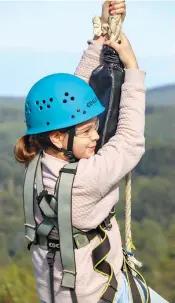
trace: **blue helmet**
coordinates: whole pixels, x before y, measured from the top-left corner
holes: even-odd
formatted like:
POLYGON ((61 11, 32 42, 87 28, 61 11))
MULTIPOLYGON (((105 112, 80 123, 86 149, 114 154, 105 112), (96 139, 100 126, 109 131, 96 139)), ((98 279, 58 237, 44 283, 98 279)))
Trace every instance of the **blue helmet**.
POLYGON ((25 104, 25 113, 27 128, 27 135, 35 134, 65 128, 76 125, 91 119, 97 116, 103 112, 104 108, 101 104, 91 87, 83 80, 71 74, 59 73, 46 76, 33 85, 27 96, 25 104))

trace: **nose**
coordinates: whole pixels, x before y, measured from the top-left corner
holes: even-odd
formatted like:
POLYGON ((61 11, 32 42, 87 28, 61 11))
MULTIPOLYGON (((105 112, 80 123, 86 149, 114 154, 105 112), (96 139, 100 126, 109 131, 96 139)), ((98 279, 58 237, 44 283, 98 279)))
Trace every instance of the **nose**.
POLYGON ((96 141, 99 140, 100 137, 97 131, 95 129, 92 134, 91 139, 92 141, 96 141))

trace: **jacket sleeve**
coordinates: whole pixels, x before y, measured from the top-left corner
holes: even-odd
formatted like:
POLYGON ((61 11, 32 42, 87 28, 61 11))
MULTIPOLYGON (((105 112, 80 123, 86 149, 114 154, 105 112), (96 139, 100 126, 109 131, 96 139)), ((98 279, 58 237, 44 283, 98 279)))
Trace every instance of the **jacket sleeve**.
POLYGON ((102 44, 101 44, 97 41, 93 40, 89 40, 88 43, 88 48, 84 52, 76 69, 74 74, 79 77, 83 79, 88 83, 91 75, 92 71, 100 65, 101 61, 101 56, 102 44))
POLYGON ((119 116, 119 121, 115 136, 114 136, 100 149, 96 155, 88 159, 81 159, 81 169, 86 168, 86 174, 90 174, 95 176, 97 185, 102 197, 103 197, 112 190, 123 177, 136 166, 144 153, 145 149, 144 129, 145 125, 145 91, 144 84, 145 72, 135 69, 130 69, 125 71, 125 80, 122 86, 121 98, 119 116))

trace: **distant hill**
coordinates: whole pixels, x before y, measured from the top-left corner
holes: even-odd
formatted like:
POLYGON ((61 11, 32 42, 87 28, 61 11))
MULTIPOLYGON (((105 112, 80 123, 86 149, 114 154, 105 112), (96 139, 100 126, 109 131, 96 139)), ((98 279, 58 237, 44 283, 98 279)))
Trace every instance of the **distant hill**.
POLYGON ((158 87, 152 89, 148 89, 147 92, 147 104, 150 105, 175 105, 175 84, 173 85, 169 85, 158 87))
POLYGON ((13 102, 11 101, 16 102, 21 102, 25 100, 25 97, 20 97, 22 96, 18 97, 6 96, 0 96, 0 102, 13 102))
MULTIPOLYGON (((147 94, 147 104, 150 105, 175 105, 175 84, 171 84, 173 85, 168 85, 157 87, 151 89, 147 89, 146 96, 147 94)), ((20 107, 20 104, 24 102, 25 98, 26 97, 11 97, 9 96, 5 97, 1 96, 0 99, 0 104, 5 102, 7 105, 10 101, 11 106, 15 106, 16 108, 17 103, 20 107)))

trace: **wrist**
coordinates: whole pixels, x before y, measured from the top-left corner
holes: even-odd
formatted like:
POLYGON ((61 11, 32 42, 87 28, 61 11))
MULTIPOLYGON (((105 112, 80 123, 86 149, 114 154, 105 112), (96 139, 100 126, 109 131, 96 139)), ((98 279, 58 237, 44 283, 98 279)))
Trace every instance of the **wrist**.
POLYGON ((139 69, 138 63, 136 62, 131 62, 127 64, 125 64, 125 68, 128 69, 139 69))

